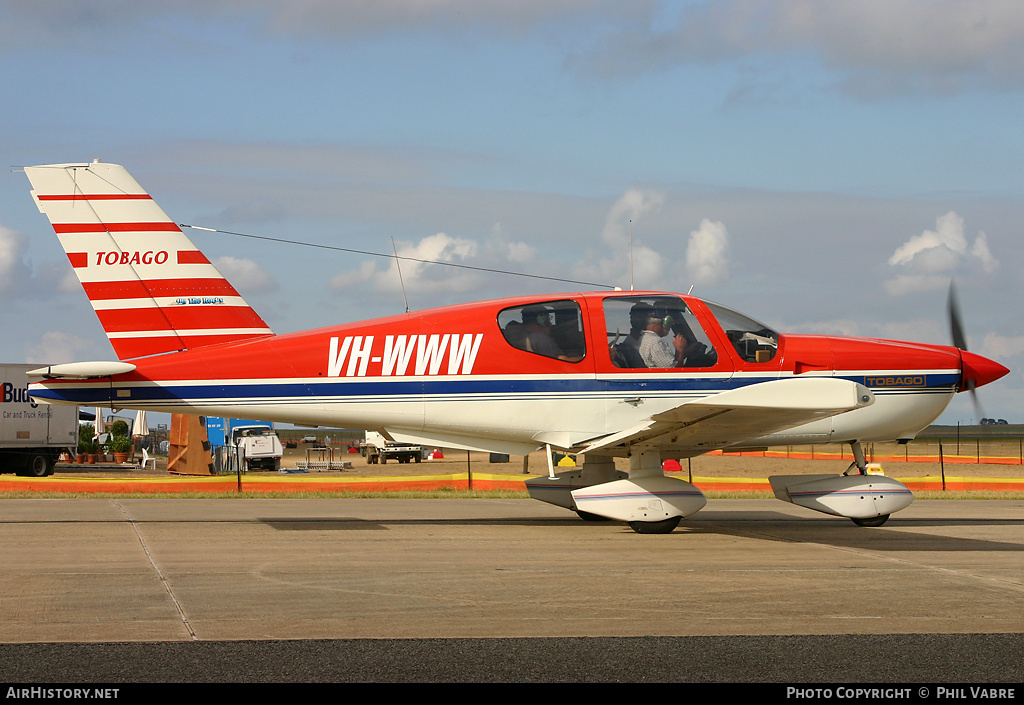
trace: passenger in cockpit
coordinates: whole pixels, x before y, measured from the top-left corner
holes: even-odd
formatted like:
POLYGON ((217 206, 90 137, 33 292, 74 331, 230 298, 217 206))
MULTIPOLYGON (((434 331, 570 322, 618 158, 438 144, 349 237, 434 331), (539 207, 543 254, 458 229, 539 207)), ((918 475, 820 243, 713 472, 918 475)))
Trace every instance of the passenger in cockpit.
POLYGON ((525 349, 531 352, 550 357, 571 362, 579 362, 583 356, 568 355, 561 349, 551 334, 554 311, 544 305, 526 306, 522 311, 522 324, 525 331, 525 349))

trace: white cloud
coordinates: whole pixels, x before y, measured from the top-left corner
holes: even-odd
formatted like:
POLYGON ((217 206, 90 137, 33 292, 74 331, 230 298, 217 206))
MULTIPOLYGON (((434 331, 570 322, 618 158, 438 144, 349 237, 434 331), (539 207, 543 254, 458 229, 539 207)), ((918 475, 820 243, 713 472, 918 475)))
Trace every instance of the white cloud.
POLYGON ((535 35, 562 48, 571 47, 571 65, 585 65, 600 75, 627 75, 679 65, 742 60, 746 71, 753 65, 768 67, 772 59, 814 57, 846 92, 863 97, 900 95, 908 91, 939 94, 996 89, 1020 89, 1024 83, 1021 48, 1024 37, 1024 6, 1017 0, 728 0, 678 3, 638 0, 627 3, 608 0, 380 0, 376 2, 326 2, 322 0, 249 0, 182 0, 178 3, 53 0, 46 2, 4 4, 12 19, 0 24, 0 42, 5 48, 52 43, 94 47, 94 37, 118 37, 139 27, 167 26, 167 18, 199 30, 229 25, 257 33, 310 39, 337 38, 364 40, 384 35, 420 34, 462 38, 519 40, 535 35))
POLYGON ((779 326, 779 332, 797 334, 847 336, 891 340, 915 341, 933 344, 950 344, 950 334, 946 322, 937 314, 935 318, 917 317, 884 320, 880 319, 868 319, 862 320, 847 318, 808 320, 792 323, 784 323, 779 326))
POLYGON ((228 256, 223 256, 215 260, 213 264, 229 282, 242 294, 264 293, 276 290, 278 286, 276 279, 264 270, 261 266, 251 259, 228 256))
POLYGON ((985 233, 981 231, 970 247, 964 232, 964 221, 953 210, 936 219, 936 230, 926 230, 910 239, 895 250, 888 260, 890 266, 897 269, 897 274, 885 283, 886 290, 895 295, 939 289, 947 285, 953 274, 963 267, 980 267, 985 273, 992 273, 998 266, 998 262, 989 250, 985 233))
POLYGON ((511 242, 502 244, 502 246, 509 261, 524 264, 536 261, 538 256, 538 252, 536 248, 524 242, 511 242))
POLYGON ((895 296, 939 290, 949 285, 950 277, 939 275, 912 275, 902 274, 888 280, 884 284, 886 291, 895 296))
POLYGON ((664 255, 642 242, 643 238, 638 232, 637 223, 642 217, 660 210, 665 202, 665 195, 660 192, 633 188, 626 191, 612 206, 606 216, 599 243, 593 247, 588 248, 582 260, 573 267, 574 276, 587 281, 613 284, 627 289, 633 285, 641 289, 658 287, 665 270, 664 255))
POLYGON ((947 269, 951 267, 957 254, 963 254, 966 249, 966 240, 963 233, 963 220, 952 211, 936 219, 936 231, 925 231, 920 235, 913 237, 897 249, 887 262, 891 265, 909 265, 918 254, 929 258, 933 267, 937 263, 938 269, 947 269))
POLYGON ((22 266, 22 259, 26 242, 25 236, 16 231, 0 225, 0 292, 13 287, 16 280, 16 274, 22 266))
POLYGON ((562 23, 576 31, 581 24, 595 26, 610 19, 648 15, 651 3, 623 3, 612 0, 474 0, 376 0, 372 2, 332 2, 321 0, 251 0, 241 3, 236 0, 184 0, 171 4, 143 0, 112 2, 105 0, 51 0, 44 3, 5 3, 5 10, 31 29, 30 38, 22 37, 0 22, 0 36, 9 42, 39 37, 74 40, 84 34, 89 37, 126 27, 143 26, 169 16, 177 18, 184 17, 192 24, 228 20, 240 25, 260 27, 266 32, 304 37, 317 36, 363 37, 400 32, 429 32, 443 34, 483 33, 490 35, 514 37, 562 23))
POLYGON ((986 272, 993 272, 998 266, 998 261, 991 253, 988 247, 987 238, 985 232, 980 232, 969 253, 979 260, 982 264, 986 272))
POLYGON ((727 280, 729 275, 727 255, 728 245, 728 233, 723 223, 704 218, 697 230, 691 231, 686 253, 685 267, 692 284, 699 285, 717 284, 727 280))
POLYGON ((996 360, 1002 360, 1024 354, 1024 335, 1008 336, 999 333, 991 332, 985 336, 982 345, 983 354, 996 360))
POLYGON ((423 238, 416 244, 404 243, 396 247, 400 263, 392 257, 386 267, 378 267, 378 261, 366 261, 356 270, 337 275, 331 279, 330 285, 335 288, 351 287, 359 284, 370 283, 375 291, 386 293, 402 292, 403 284, 407 292, 415 294, 468 291, 481 283, 482 278, 478 272, 436 265, 431 262, 441 262, 474 266, 488 266, 470 262, 478 255, 479 247, 475 241, 450 236, 442 232, 423 238))
POLYGON ((616 247, 629 245, 630 228, 641 216, 660 209, 666 200, 663 193, 638 189, 628 189, 612 207, 607 217, 602 234, 602 238, 608 245, 616 247))
POLYGON ((74 361, 80 358, 79 352, 93 350, 94 344, 90 340, 61 331, 50 331, 43 334, 37 343, 26 345, 26 361, 31 363, 48 364, 56 364, 74 361))
POLYGON ((67 293, 80 294, 83 290, 79 279, 73 268, 68 267, 60 277, 57 286, 57 290, 63 293, 67 293))
POLYGON ((640 29, 629 29, 605 38, 592 58, 595 70, 609 74, 638 72, 670 65, 755 58, 764 66, 766 57, 814 55, 826 69, 839 75, 843 90, 864 97, 899 94, 906 91, 942 93, 999 88, 1021 88, 1022 46, 1024 42, 1024 6, 1016 0, 833 0, 719 0, 713 3, 689 3, 666 30, 665 24, 651 23, 640 29))
POLYGON ((414 30, 430 29, 448 32, 470 29, 480 29, 518 34, 536 27, 568 19, 584 21, 596 14, 604 16, 627 15, 626 11, 616 3, 605 0, 492 0, 486 3, 475 0, 392 0, 374 2, 346 3, 324 2, 320 0, 301 0, 288 3, 286 7, 276 2, 256 4, 267 5, 271 28, 276 30, 305 33, 360 34, 377 31, 414 30))

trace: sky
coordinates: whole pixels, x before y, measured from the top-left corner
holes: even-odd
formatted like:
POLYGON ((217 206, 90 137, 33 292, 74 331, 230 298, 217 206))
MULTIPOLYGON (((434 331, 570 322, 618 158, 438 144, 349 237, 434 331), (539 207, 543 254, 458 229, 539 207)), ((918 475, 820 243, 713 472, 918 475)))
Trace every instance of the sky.
MULTIPOLYGON (((1010 367, 1010 375, 979 390, 981 414, 1024 424, 1024 5, 1017 0, 719 0, 715 2, 639 0, 384 0, 342 3, 325 0, 181 0, 171 3, 142 0, 0 0, 0 148, 10 167, 0 180, 0 361, 45 363, 113 358, 113 353, 49 225, 32 203, 21 165, 100 160, 123 164, 176 222, 244 234, 513 271, 533 278, 403 262, 400 280, 392 259, 185 229, 275 331, 283 333, 405 311, 489 298, 594 288, 537 277, 692 293, 747 313, 784 332, 854 335, 948 344, 947 293, 955 278, 970 349, 1010 367)), ((973 424, 980 415, 967 395, 957 395, 940 422, 973 424)))

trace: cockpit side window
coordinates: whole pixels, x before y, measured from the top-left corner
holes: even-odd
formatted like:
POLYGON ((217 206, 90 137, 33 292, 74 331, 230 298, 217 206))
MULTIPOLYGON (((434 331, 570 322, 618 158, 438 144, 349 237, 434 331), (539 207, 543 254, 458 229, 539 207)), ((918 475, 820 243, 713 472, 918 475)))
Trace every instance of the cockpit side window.
POLYGON ((704 302, 720 324, 725 334, 743 360, 752 363, 764 363, 773 360, 778 350, 779 336, 777 332, 757 321, 724 306, 705 301, 704 302))
POLYGON ((681 298, 668 296, 624 296, 607 298, 603 301, 610 357, 614 366, 622 368, 648 368, 711 367, 716 364, 718 357, 713 345, 695 316, 681 298))
POLYGON ((536 354, 571 362, 579 362, 584 358, 586 351, 581 310, 577 301, 561 300, 535 303, 503 309, 498 315, 498 324, 507 342, 515 348, 536 354))

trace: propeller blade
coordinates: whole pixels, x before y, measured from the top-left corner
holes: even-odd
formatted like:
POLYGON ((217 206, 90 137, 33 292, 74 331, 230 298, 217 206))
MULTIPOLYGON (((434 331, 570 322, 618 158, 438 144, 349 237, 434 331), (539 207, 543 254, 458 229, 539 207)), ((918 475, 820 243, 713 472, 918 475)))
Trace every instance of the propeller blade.
POLYGON ((963 329, 961 313, 955 288, 955 284, 951 281, 948 300, 948 308, 953 346, 962 350, 968 350, 966 336, 963 329))
MULTIPOLYGON (((948 299, 948 308, 953 346, 963 351, 968 351, 966 336, 964 332, 960 308, 954 282, 951 280, 948 299)), ((979 420, 985 417, 976 389, 977 385, 976 380, 971 376, 964 374, 963 387, 970 393, 976 416, 979 420)))
POLYGON ((977 419, 979 420, 986 418, 975 388, 973 384, 969 388, 977 419))

